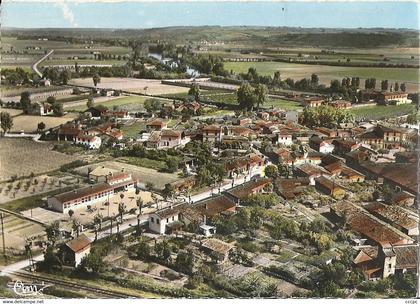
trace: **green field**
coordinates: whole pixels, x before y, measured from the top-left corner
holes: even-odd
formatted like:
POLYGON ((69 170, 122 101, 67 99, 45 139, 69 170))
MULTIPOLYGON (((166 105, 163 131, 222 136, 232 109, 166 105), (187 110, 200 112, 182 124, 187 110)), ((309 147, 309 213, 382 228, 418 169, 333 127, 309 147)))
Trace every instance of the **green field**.
POLYGON ((280 109, 289 110, 295 110, 300 111, 298 110, 303 110, 303 106, 300 103, 293 101, 281 99, 269 99, 268 102, 263 105, 265 107, 272 107, 280 109))
MULTIPOLYGON (((144 102, 146 98, 141 96, 128 96, 119 98, 107 101, 98 103, 95 104, 105 106, 110 109, 113 109, 114 106, 119 107, 131 105, 143 105, 144 102)), ((86 104, 78 106, 72 107, 67 108, 68 110, 81 112, 86 110, 87 109, 87 105, 86 104)))
POLYGON ((348 110, 353 114, 354 114, 356 119, 375 120, 387 118, 397 117, 409 114, 414 113, 415 109, 415 105, 409 104, 394 106, 381 106, 377 105, 355 108, 348 110))
POLYGON ((276 71, 280 71, 282 78, 284 79, 289 77, 296 80, 303 78, 310 78, 311 74, 314 73, 318 74, 321 82, 328 84, 331 79, 339 79, 345 77, 360 77, 361 79, 372 77, 379 79, 385 79, 403 82, 412 82, 419 83, 419 77, 418 70, 414 68, 381 68, 359 67, 326 66, 324 65, 314 65, 290 63, 278 62, 226 62, 225 67, 228 71, 232 70, 236 73, 247 73, 249 67, 255 67, 260 75, 273 75, 276 71))
POLYGON ((121 130, 124 134, 124 137, 129 137, 133 138, 137 137, 137 136, 141 130, 146 130, 145 123, 140 122, 136 122, 129 125, 124 125, 121 129, 121 130))

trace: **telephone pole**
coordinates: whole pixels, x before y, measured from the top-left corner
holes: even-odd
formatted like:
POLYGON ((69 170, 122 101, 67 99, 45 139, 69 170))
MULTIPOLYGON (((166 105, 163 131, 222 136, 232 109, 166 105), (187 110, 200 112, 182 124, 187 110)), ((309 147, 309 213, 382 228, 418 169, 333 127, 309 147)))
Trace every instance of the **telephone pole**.
POLYGON ((6 259, 6 254, 5 241, 4 224, 3 216, 3 212, 0 212, 1 231, 2 237, 3 254, 3 255, 6 259))

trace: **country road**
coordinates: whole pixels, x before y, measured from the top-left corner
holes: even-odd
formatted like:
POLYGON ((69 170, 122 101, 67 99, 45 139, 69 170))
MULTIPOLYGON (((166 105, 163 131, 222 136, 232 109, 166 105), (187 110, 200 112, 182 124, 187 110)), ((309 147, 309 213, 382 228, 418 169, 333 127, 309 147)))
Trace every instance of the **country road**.
POLYGON ((38 65, 52 54, 53 54, 54 50, 50 50, 49 52, 42 57, 32 65, 32 68, 34 72, 42 78, 42 74, 38 69, 38 65))

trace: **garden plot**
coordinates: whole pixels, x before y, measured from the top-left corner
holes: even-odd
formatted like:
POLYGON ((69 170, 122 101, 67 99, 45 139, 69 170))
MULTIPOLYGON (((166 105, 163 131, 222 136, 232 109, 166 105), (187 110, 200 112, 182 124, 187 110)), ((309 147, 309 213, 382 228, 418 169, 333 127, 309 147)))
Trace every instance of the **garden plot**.
MULTIPOLYGON (((111 78, 102 77, 100 82, 97 87, 100 88, 120 90, 133 92, 138 93, 144 93, 149 95, 153 95, 174 94, 179 93, 188 92, 189 89, 185 87, 174 86, 162 84, 160 80, 145 79, 125 78, 121 78, 109 77, 111 78)), ((92 78, 81 78, 77 79, 73 79, 69 82, 73 85, 92 86, 93 88, 93 83, 92 78)))
POLYGON ((23 179, 12 182, 4 183, 0 184, 0 204, 10 201, 36 195, 66 187, 71 185, 76 184, 76 178, 69 176, 64 175, 62 176, 54 176, 42 175, 40 176, 23 179))
POLYGON ((28 176, 32 173, 37 174, 48 172, 58 169, 62 165, 69 163, 78 159, 76 156, 68 155, 58 152, 52 151, 50 145, 46 143, 36 142, 30 140, 18 138, 0 138, 0 157, 1 161, 0 166, 0 181, 8 180, 13 176, 28 176))
POLYGON ((26 239, 31 238, 41 238, 44 234, 44 228, 40 225, 30 221, 15 216, 4 212, 4 232, 6 236, 5 241, 7 249, 11 251, 16 250, 23 250, 25 245, 26 239))

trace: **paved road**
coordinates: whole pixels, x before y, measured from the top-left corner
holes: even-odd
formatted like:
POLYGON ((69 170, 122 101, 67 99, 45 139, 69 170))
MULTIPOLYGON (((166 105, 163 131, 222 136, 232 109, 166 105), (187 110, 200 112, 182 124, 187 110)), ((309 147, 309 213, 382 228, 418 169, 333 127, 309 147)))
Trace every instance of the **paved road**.
POLYGON ((54 50, 50 50, 47 54, 42 57, 32 65, 32 67, 33 71, 37 74, 42 78, 42 74, 38 69, 38 64, 39 64, 46 59, 52 54, 53 54, 54 50))
POLYGON ((8 133, 4 134, 4 137, 13 138, 32 138, 35 142, 39 142, 39 138, 42 136, 39 134, 34 134, 18 133, 19 134, 13 133, 8 133))

